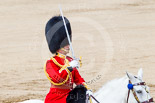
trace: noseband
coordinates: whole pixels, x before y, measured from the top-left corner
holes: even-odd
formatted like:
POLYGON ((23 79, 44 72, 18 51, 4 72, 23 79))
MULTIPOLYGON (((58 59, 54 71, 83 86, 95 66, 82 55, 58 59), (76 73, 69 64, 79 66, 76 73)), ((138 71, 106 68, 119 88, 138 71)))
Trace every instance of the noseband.
POLYGON ((129 91, 128 89, 127 103, 128 103, 130 93, 130 89, 131 90, 135 98, 138 103, 147 103, 154 102, 153 99, 154 98, 150 98, 149 100, 142 102, 139 101, 138 97, 135 92, 133 88, 135 86, 144 85, 145 87, 146 83, 145 82, 135 83, 137 84, 132 84, 130 80, 129 81, 128 87, 129 91))

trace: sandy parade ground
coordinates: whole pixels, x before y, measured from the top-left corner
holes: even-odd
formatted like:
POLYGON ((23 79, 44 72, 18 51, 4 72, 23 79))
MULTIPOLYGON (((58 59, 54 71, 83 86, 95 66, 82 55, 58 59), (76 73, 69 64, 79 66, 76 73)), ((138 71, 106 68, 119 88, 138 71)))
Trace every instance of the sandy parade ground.
POLYGON ((8 0, 0 0, 0 103, 14 103, 30 99, 42 99, 43 101, 50 88, 50 84, 45 75, 43 70, 44 62, 52 56, 49 51, 46 43, 44 30, 46 22, 53 16, 60 15, 58 5, 62 5, 64 15, 70 20, 73 34, 73 46, 76 56, 78 57, 82 56, 83 67, 79 69, 80 73, 85 79, 94 92, 104 85, 108 81, 116 78, 120 78, 126 75, 126 71, 130 72, 136 75, 139 68, 143 68, 144 74, 144 80, 151 88, 151 94, 155 99, 155 27, 155 0, 77 0, 8 0))

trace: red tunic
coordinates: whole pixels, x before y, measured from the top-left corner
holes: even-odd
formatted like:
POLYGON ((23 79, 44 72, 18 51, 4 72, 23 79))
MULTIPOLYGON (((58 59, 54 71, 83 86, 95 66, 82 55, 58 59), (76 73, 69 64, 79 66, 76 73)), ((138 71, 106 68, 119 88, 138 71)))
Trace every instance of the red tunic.
MULTIPOLYGON (((83 78, 80 75, 77 69, 75 68, 73 68, 73 71, 71 73, 72 75, 66 83, 62 85, 58 86, 54 85, 51 83, 51 87, 50 90, 45 99, 45 103, 66 103, 66 99, 69 93, 73 87, 73 83, 77 84, 75 85, 82 84, 84 82, 85 82, 83 78)), ((59 71, 61 68, 55 64, 52 60, 48 60, 46 64, 46 71, 53 82, 58 83, 59 83, 66 79, 66 78, 68 74, 66 70, 63 70, 60 74, 59 71)), ((57 56, 56 56, 54 57, 57 62, 62 65, 64 65, 65 58, 61 58, 57 56)), ((66 57, 66 59, 68 59, 70 61, 73 59, 69 57, 66 57)))

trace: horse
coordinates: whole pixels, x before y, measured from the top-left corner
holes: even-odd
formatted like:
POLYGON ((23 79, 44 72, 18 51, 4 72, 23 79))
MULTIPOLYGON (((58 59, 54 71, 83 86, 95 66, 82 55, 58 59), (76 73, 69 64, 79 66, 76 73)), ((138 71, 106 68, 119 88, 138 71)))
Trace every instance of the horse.
MULTIPOLYGON (((94 96, 99 102, 100 103, 154 103, 153 99, 150 95, 149 88, 143 80, 143 71, 144 70, 140 69, 137 76, 134 76, 133 74, 126 72, 126 76, 118 79, 115 79, 107 83, 101 88, 96 92, 95 91, 94 96)), ((44 103, 43 101, 39 100, 26 100, 28 101, 20 102, 21 103, 44 103)), ((95 103, 96 103, 96 101, 92 99, 92 102, 95 103)))
MULTIPOLYGON (((94 94, 95 98, 101 103, 154 103, 153 100, 150 95, 149 88, 145 83, 143 80, 143 71, 144 70, 140 69, 137 76, 134 76, 133 74, 126 72, 126 76, 122 78, 113 80, 105 85, 94 94), (132 88, 129 87, 131 86, 132 88), (130 92, 131 90, 131 94, 130 92)), ((93 103, 95 103, 94 101, 93 103)))

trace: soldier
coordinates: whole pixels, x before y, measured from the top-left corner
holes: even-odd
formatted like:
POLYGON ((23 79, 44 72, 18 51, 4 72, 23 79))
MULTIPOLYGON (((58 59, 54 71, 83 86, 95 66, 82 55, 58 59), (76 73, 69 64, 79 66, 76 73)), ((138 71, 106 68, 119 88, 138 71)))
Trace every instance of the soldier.
MULTIPOLYGON (((73 59, 67 55, 69 52, 70 48, 65 29, 62 18, 61 16, 54 16, 47 22, 45 30, 46 39, 49 47, 50 52, 55 55, 49 60, 48 59, 44 68, 45 73, 47 77, 50 81, 51 82, 51 86, 50 90, 45 99, 45 103, 74 103, 74 101, 78 100, 82 100, 82 102, 81 103, 85 103, 85 98, 86 100, 85 94, 91 95, 92 93, 90 89, 87 86, 84 79, 81 77, 78 71, 79 66, 80 62, 79 59, 73 59), (73 86, 74 82, 77 86, 77 87, 73 89, 73 86)), ((70 38, 71 40, 72 38, 72 33, 70 24, 69 20, 65 17, 65 20, 68 31, 70 38)), ((80 102, 77 102, 75 103, 79 103, 80 102)))

